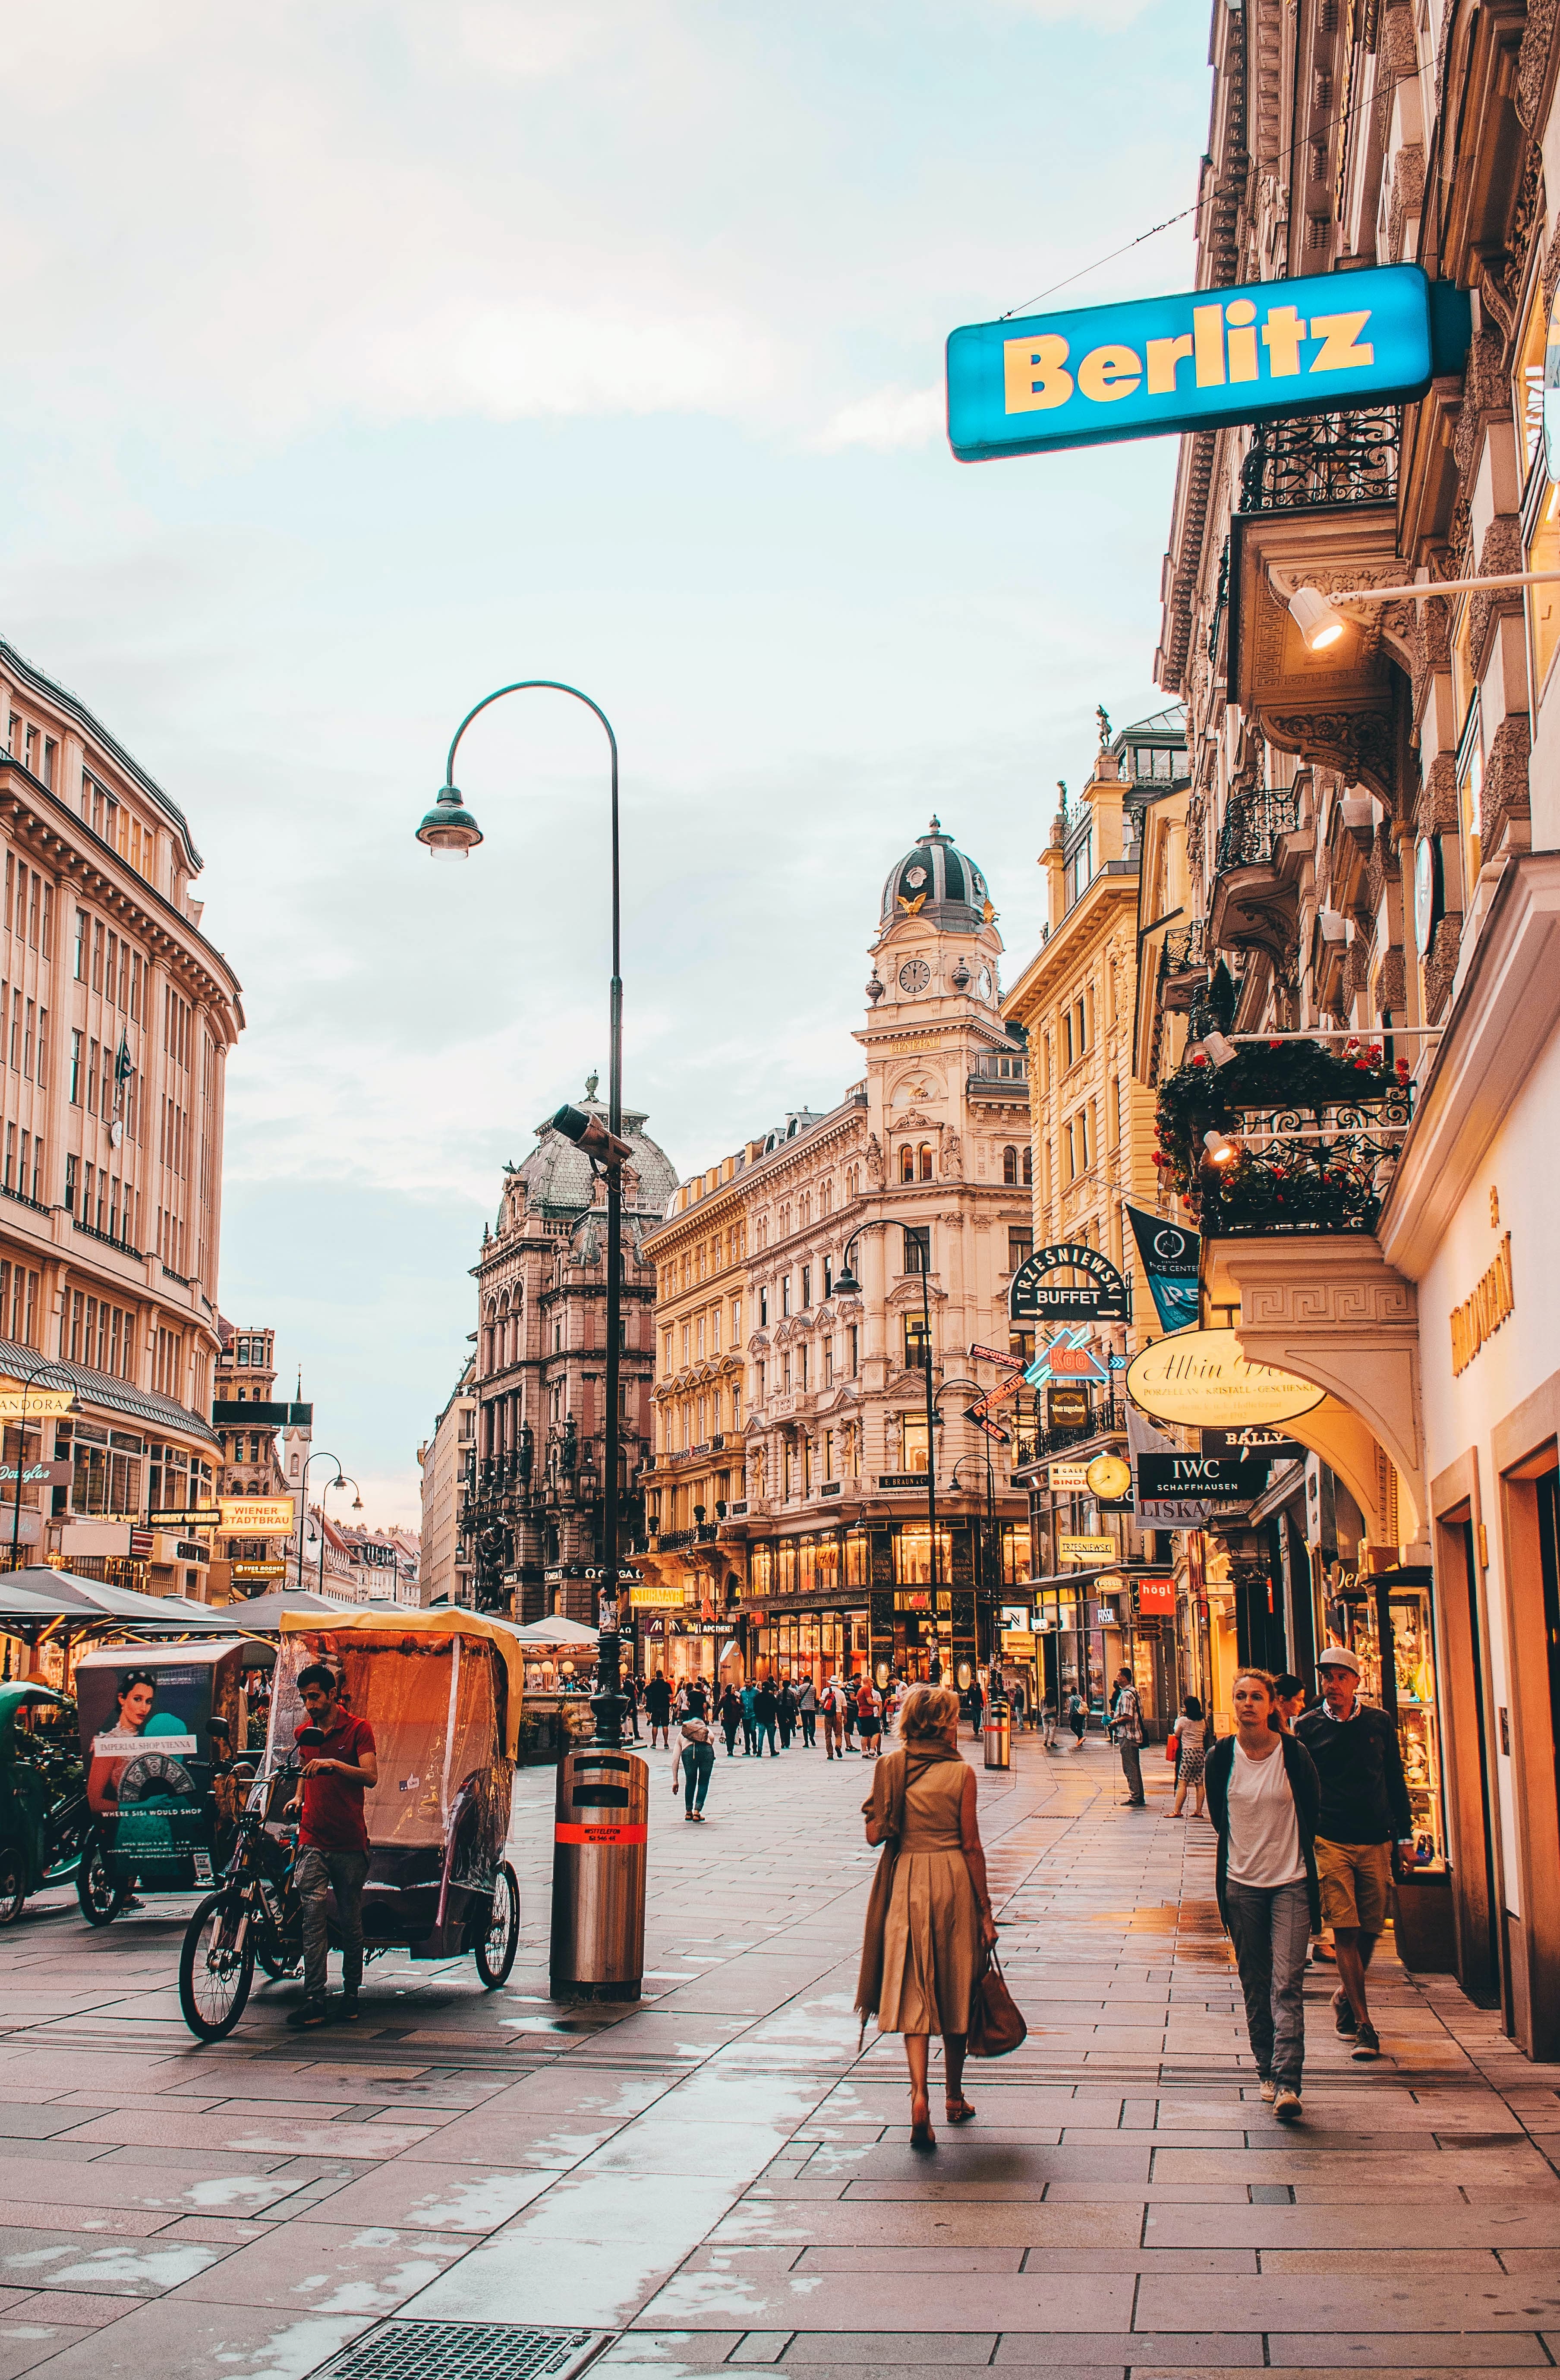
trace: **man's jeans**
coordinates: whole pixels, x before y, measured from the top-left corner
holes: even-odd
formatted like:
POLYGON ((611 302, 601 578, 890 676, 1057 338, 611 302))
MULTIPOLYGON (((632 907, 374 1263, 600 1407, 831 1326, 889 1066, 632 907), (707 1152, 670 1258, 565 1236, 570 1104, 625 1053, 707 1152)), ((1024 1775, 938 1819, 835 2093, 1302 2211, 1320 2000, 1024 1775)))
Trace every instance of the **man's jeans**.
POLYGON ((1227 1911, 1244 1999, 1250 2042, 1259 2074, 1271 2076, 1279 2086, 1300 2091, 1304 2051, 1303 1983, 1310 1930, 1309 1888, 1303 1879, 1274 1888, 1253 1888, 1229 1880, 1226 1888, 1227 1911))
POLYGON ((1131 1797, 1134 1802, 1141 1803, 1145 1799, 1141 1763, 1141 1744, 1128 1741, 1124 1736, 1118 1742, 1121 1764, 1131 1797))
POLYGON ((803 1709, 799 1715, 804 1742, 804 1746, 816 1748, 816 1711, 803 1709))
POLYGON ((309 1845, 299 1850, 295 1873, 301 1905, 306 1998, 313 2003, 325 2000, 327 1989, 328 1926, 326 1895, 333 1888, 343 1951, 343 1990, 355 1996, 360 1986, 363 1962, 362 1893, 370 1863, 366 1852, 326 1851, 309 1845))
POLYGON ((685 1744, 682 1755, 685 1781, 685 1806, 687 1811, 702 1810, 714 1766, 715 1753, 713 1743, 685 1744))

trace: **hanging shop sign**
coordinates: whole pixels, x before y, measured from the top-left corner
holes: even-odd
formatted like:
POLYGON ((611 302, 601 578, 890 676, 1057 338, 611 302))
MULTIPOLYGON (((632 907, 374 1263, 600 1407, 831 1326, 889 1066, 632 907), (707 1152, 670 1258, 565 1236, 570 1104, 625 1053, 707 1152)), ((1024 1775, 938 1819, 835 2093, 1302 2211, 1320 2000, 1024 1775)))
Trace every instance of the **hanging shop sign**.
POLYGON ((1149 1344, 1133 1358, 1126 1372, 1126 1391, 1141 1410, 1160 1420, 1189 1426, 1240 1427, 1295 1418, 1323 1402, 1324 1389, 1275 1366, 1247 1362, 1234 1330, 1226 1328, 1179 1332, 1149 1344))
POLYGON ((1174 1617, 1176 1610, 1176 1592, 1174 1581, 1168 1578, 1139 1579, 1134 1589, 1138 1613, 1143 1617, 1174 1617))
POLYGON ((1200 1233, 1128 1205, 1126 1208, 1159 1319, 1167 1332, 1195 1325, 1199 1316, 1200 1233))
POLYGON ((1117 1268, 1096 1249, 1081 1243, 1057 1243, 1035 1250, 1014 1273, 1010 1287, 1010 1319, 1017 1323, 1045 1320, 1131 1320, 1130 1286, 1117 1268), (1082 1282, 1060 1284, 1049 1278, 1061 1271, 1082 1272, 1086 1278, 1082 1282))
POLYGON ((671 1590, 658 1585, 635 1585, 629 1589, 629 1602, 632 1609, 665 1609, 671 1599, 671 1590))
POLYGON ((291 1534, 296 1526, 297 1514, 291 1497, 219 1498, 220 1526, 223 1531, 264 1535, 291 1534))
POLYGON ((1190 1452, 1143 1453, 1136 1457, 1137 1480, 1134 1510, 1141 1524, 1159 1528, 1201 1527, 1219 1514, 1246 1507, 1264 1492, 1267 1480, 1266 1463, 1190 1452))
POLYGON ((1058 1540, 1058 1560, 1061 1562, 1073 1562, 1094 1566, 1112 1560, 1118 1555, 1119 1549, 1114 1539, 1106 1536, 1059 1535, 1058 1540))
POLYGON ((1306 1448, 1281 1429, 1252 1426, 1229 1428, 1207 1427, 1201 1431, 1201 1450, 1206 1455, 1233 1455, 1275 1463, 1303 1459, 1306 1448))
POLYGON ((1092 1418, 1092 1399, 1087 1386, 1052 1382, 1046 1390, 1047 1428, 1085 1427, 1092 1418))
POLYGON ((1004 1445, 1010 1443, 1010 1434, 997 1424, 986 1418, 980 1407, 966 1408, 964 1417, 973 1422, 994 1442, 1004 1445))
POLYGON ((1046 1474, 1046 1486, 1055 1492, 1080 1493, 1087 1491, 1090 1465, 1081 1463, 1062 1463, 1050 1465, 1046 1474))
MULTIPOLYGON (((70 1461, 41 1461, 22 1463, 19 1479, 24 1487, 69 1486, 73 1477, 73 1466, 70 1461)), ((18 1479, 18 1466, 14 1463, 0 1463, 0 1488, 15 1488, 18 1479)))
POLYGON ((985 1361, 1022 1372, 1023 1366, 1022 1358, 1012 1354, 1010 1351, 1003 1351, 973 1342, 967 1351, 970 1361, 985 1361))
POLYGON ((1460 372, 1471 335, 1469 298, 1409 263, 1189 293, 961 326, 947 342, 948 432, 954 456, 964 462, 1418 398, 1438 372, 1460 372))

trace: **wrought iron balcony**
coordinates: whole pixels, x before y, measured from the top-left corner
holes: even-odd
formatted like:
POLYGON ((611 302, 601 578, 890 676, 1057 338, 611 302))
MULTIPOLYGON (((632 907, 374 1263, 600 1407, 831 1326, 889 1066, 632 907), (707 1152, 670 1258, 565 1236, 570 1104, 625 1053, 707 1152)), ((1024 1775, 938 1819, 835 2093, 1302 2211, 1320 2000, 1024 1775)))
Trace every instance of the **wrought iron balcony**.
POLYGON ((1241 513, 1247 515, 1396 504, 1397 492, 1401 431, 1401 409, 1385 407, 1271 420, 1256 424, 1241 472, 1241 513))
POLYGON ((1215 875, 1222 876, 1241 868, 1271 866, 1276 860, 1282 837, 1298 827, 1298 801, 1292 789, 1257 787, 1242 792, 1231 792, 1220 830, 1215 856, 1215 875))
POLYGON ((1045 1459, 1069 1448, 1080 1447, 1101 1438, 1124 1433, 1126 1427, 1126 1408, 1124 1401, 1109 1398, 1096 1402, 1088 1423, 1036 1430, 1033 1439, 1033 1451, 1023 1455, 1025 1464, 1045 1459))
POLYGON ((1232 1163, 1202 1187, 1198 1225, 1207 1236, 1248 1236, 1320 1232, 1367 1233, 1373 1232, 1413 1111, 1413 1086, 1408 1079, 1385 1095, 1312 1108, 1263 1109, 1240 1101, 1230 1135, 1238 1151, 1232 1163))

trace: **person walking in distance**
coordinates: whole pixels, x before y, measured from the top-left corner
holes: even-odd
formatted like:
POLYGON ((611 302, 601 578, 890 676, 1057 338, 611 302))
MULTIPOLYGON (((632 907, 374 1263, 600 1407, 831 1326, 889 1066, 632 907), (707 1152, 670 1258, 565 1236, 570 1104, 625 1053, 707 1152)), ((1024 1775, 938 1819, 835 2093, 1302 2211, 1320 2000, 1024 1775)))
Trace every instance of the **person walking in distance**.
POLYGON ((376 1744, 371 1728, 338 1706, 338 1680, 323 1663, 302 1669, 297 1685, 307 1714, 297 1731, 318 1732, 323 1741, 304 1750, 298 1795, 286 1807, 300 1819, 295 1876, 301 1906, 306 1998, 288 2018, 290 2027, 300 2030, 331 2022, 327 1993, 328 1943, 327 1899, 333 1893, 343 1949, 341 2016, 356 2021, 363 1962, 362 1892, 370 1862, 362 1796, 378 1782, 376 1744))
POLYGON ((878 1696, 869 1676, 863 1674, 855 1697, 857 1722, 863 1757, 872 1759, 877 1756, 881 1725, 881 1713, 878 1696))
POLYGON ((1041 1710, 1041 1717, 1043 1749, 1048 1752, 1057 1748, 1058 1720, 1057 1694, 1048 1684, 1044 1691, 1041 1710))
POLYGON ((790 1749, 798 1716, 798 1699, 791 1680, 788 1675, 782 1682, 777 1698, 777 1721, 782 1752, 790 1749))
POLYGON ((810 1673, 804 1681, 798 1699, 798 1711, 804 1748, 816 1748, 816 1732, 817 1710, 817 1694, 815 1681, 810 1673))
POLYGON ((1333 2000, 1337 2033, 1354 2040, 1352 2058, 1361 2063, 1380 2057, 1381 2044, 1369 2012, 1366 1973, 1388 1913, 1391 1881, 1391 1843, 1411 1844, 1413 1828, 1397 1730, 1386 1712, 1359 1700, 1360 1661, 1350 1649, 1327 1644, 1317 1657, 1323 1703, 1296 1721, 1294 1735, 1311 1756, 1320 1779, 1320 1813, 1316 1828, 1316 1860, 1320 1879, 1321 1920, 1331 1926, 1340 1986, 1333 2000))
POLYGON ((742 1706, 744 1757, 753 1755, 758 1749, 756 1717, 755 1716, 757 1690, 756 1683, 750 1680, 744 1682, 740 1697, 742 1706))
POLYGON ((631 1669, 623 1682, 623 1694, 632 1732, 632 1739, 636 1744, 642 1741, 639 1731, 638 1715, 644 1700, 643 1683, 631 1669))
POLYGON ((927 2069, 930 2035, 943 2036, 947 2120, 954 2126, 969 2121, 975 2112, 962 2095, 961 2081, 973 1999, 980 1973, 982 1949, 995 1947, 997 1933, 977 1818, 975 1775, 958 1750, 960 1699, 954 1690, 923 1685, 909 1695, 901 1717, 901 1748, 876 1766, 872 1793, 863 1804, 868 1843, 886 1845, 868 1906, 855 2004, 863 2021, 875 2014, 879 2032, 904 2035, 911 2092, 912 2149, 926 2154, 937 2148, 930 2119, 927 2069))
POLYGON ((677 1794, 680 1772, 685 1784, 685 1821, 704 1823, 704 1804, 714 1765, 715 1753, 709 1729, 701 1712, 689 1712, 681 1719, 677 1750, 671 1771, 673 1796, 677 1794))
POLYGON ((840 1713, 844 1753, 854 1754, 857 1749, 853 1739, 856 1721, 856 1695, 858 1681, 852 1675, 841 1679, 843 1700, 840 1713))
POLYGON ((1215 1883, 1220 1912, 1234 1946, 1262 2097, 1283 2123, 1300 2119, 1304 2051, 1303 1985, 1309 1933, 1320 1918, 1315 1832, 1321 1791, 1314 1764, 1296 1736, 1271 1729, 1274 1679, 1267 1672, 1246 1670, 1236 1674, 1231 1697, 1237 1732, 1215 1744, 1205 1767, 1208 1797, 1217 1838, 1215 1883))
POLYGON ((1086 1703, 1076 1683, 1069 1692, 1067 1699, 1067 1714, 1068 1723, 1074 1739, 1073 1749, 1075 1753, 1082 1748, 1086 1733, 1088 1715, 1086 1703))
POLYGON ((1130 1670, 1123 1669, 1118 1672, 1111 1718, 1111 1730, 1119 1749, 1129 1794, 1122 1806, 1140 1807, 1146 1806, 1141 1762, 1143 1730, 1139 1700, 1130 1670))
POLYGON ((1204 1815, 1205 1724, 1201 1700, 1195 1694, 1186 1694, 1174 1730, 1179 1749, 1176 1794, 1171 1815, 1180 1817, 1188 1791, 1195 1792, 1194 1816, 1201 1817, 1204 1815))
POLYGON ((649 1725, 651 1749, 655 1748, 657 1736, 660 1737, 663 1748, 670 1748, 670 1726, 672 1697, 671 1685, 659 1668, 645 1688, 645 1706, 649 1725))
POLYGON ((757 1755, 761 1758, 767 1742, 771 1757, 779 1757, 776 1737, 777 1702, 771 1680, 767 1678, 759 1682, 755 1699, 755 1728, 757 1755))
POLYGON ((826 1758, 830 1761, 843 1756, 841 1745, 842 1723, 846 1698, 837 1678, 830 1678, 824 1690, 822 1699, 825 1732, 826 1758))
POLYGON ((724 1688, 719 1707, 719 1718, 724 1736, 729 1758, 734 1755, 735 1740, 743 1720, 743 1708, 740 1696, 729 1682, 724 1688))

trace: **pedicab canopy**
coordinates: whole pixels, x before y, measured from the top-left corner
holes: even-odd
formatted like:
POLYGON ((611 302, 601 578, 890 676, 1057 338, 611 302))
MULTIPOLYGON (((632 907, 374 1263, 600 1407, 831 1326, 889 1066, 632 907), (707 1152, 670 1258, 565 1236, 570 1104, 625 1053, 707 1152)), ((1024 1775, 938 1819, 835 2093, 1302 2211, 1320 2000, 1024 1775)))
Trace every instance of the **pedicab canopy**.
MULTIPOLYGON (((318 1639, 319 1651, 310 1650, 307 1658, 329 1658, 332 1652, 393 1655, 399 1649, 412 1656, 443 1650, 438 1640, 475 1640, 493 1649, 486 1658, 497 1662, 505 1691, 494 1696, 503 1756, 512 1761, 516 1757, 524 1688, 524 1660, 513 1630, 478 1612, 462 1609, 376 1609, 360 1607, 333 1611, 328 1616, 317 1611, 283 1611, 278 1621, 283 1652, 295 1656, 284 1664, 292 1677, 308 1662, 295 1658, 296 1638, 318 1639)), ((360 1697, 351 1694, 353 1663, 348 1658, 345 1673, 352 1709, 359 1716, 374 1718, 360 1697)))

